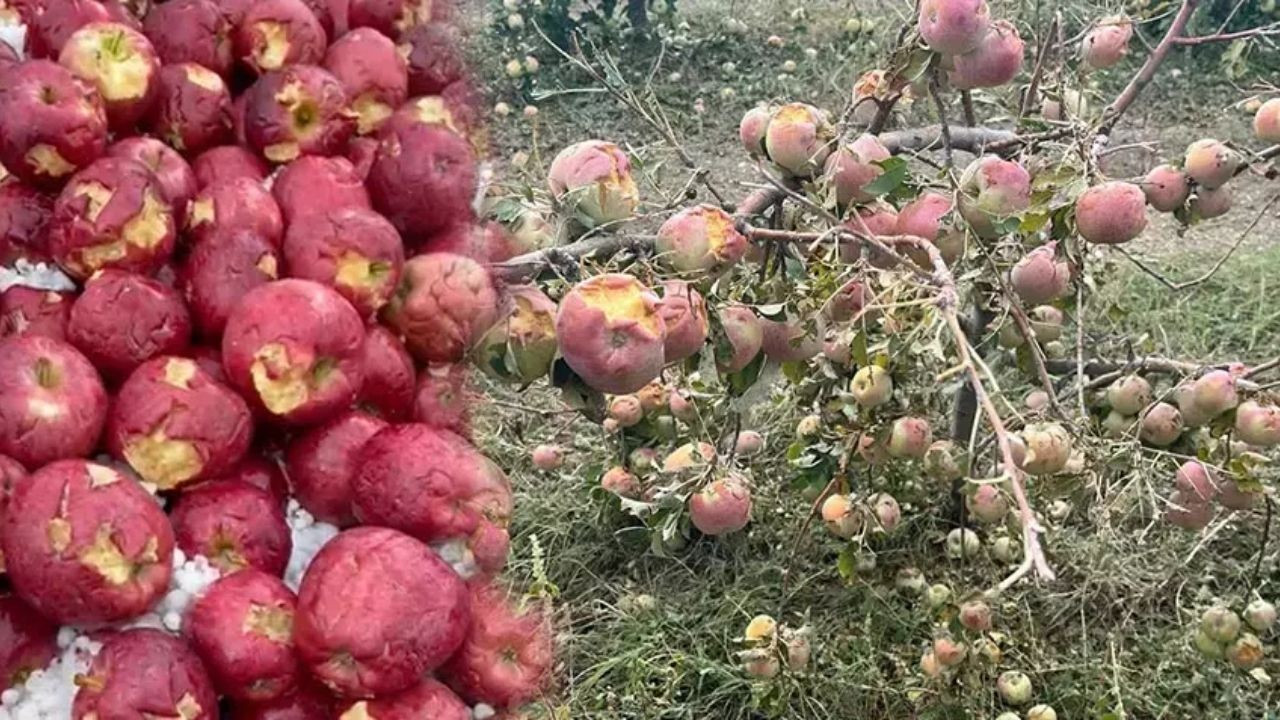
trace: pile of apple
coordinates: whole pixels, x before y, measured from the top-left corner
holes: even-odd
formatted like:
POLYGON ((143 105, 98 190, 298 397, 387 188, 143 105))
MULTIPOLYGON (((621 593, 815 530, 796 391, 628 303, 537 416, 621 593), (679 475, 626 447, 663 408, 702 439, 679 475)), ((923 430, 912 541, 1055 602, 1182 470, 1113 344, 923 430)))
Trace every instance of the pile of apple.
POLYGON ((73 717, 469 719, 472 705, 511 713, 541 692, 554 661, 549 617, 515 600, 496 579, 507 558, 513 495, 504 472, 472 446, 464 401, 465 355, 511 301, 492 280, 486 263, 512 254, 503 238, 476 224, 481 136, 451 8, 429 0, 176 0, 154 4, 141 19, 118 0, 0 0, 0 22, 22 47, 0 46, 0 461, 0 693, 20 685, 57 655, 59 626, 87 634, 100 649, 76 682, 73 717), (220 574, 168 629, 128 628, 175 593, 175 561, 200 557, 220 574), (296 593, 283 580, 293 549, 286 502, 341 530, 307 566, 296 593))

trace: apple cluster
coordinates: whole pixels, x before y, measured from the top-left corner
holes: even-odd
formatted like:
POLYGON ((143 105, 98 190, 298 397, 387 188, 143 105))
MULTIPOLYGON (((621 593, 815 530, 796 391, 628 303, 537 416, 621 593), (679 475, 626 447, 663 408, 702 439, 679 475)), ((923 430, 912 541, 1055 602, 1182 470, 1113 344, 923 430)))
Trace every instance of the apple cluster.
POLYGON ((484 145, 453 7, 415 0, 177 0, 152 4, 144 18, 116 0, 10 2, 27 31, 24 46, 0 49, 0 264, 18 279, 0 293, 0 693, 57 664, 59 626, 89 630, 96 653, 78 671, 72 717, 293 718, 470 718, 472 705, 512 712, 544 692, 554 659, 550 617, 507 591, 498 576, 507 560, 513 497, 506 474, 470 442, 466 358, 487 339, 517 348, 531 374, 558 345, 538 334, 549 300, 495 283, 487 264, 519 252, 521 239, 477 220, 475 208, 484 145), (148 614, 166 613, 186 557, 218 577, 161 628, 137 627, 148 614), (298 568, 288 506, 335 529, 307 566, 298 568))

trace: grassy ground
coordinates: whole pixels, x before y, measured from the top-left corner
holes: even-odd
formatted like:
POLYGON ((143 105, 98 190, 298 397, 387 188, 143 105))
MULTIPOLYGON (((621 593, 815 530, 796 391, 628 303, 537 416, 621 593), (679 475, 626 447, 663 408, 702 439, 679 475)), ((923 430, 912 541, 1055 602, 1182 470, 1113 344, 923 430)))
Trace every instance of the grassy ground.
MULTIPOLYGON (((553 391, 538 387, 522 394, 487 386, 479 432, 486 450, 509 471, 517 490, 513 571, 520 580, 543 579, 559 590, 562 692, 544 709, 555 717, 666 720, 765 718, 993 718, 1001 712, 993 681, 1000 670, 1021 669, 1032 677, 1038 701, 1052 703, 1063 718, 1256 718, 1280 705, 1280 693, 1267 682, 1202 659, 1186 642, 1200 611, 1215 598, 1242 599, 1255 589, 1275 597, 1280 591, 1280 556, 1273 541, 1254 573, 1264 517, 1218 518, 1204 536, 1180 532, 1152 519, 1171 472, 1170 459, 1121 442, 1090 447, 1091 462, 1113 470, 1066 484, 1033 487, 1034 504, 1045 509, 1051 560, 1061 577, 1054 584, 1021 586, 994 606, 1004 659, 998 667, 974 667, 948 688, 925 683, 915 665, 938 619, 892 585, 898 569, 918 566, 931 583, 947 583, 959 596, 991 587, 1009 568, 986 558, 949 562, 941 551, 949 520, 928 510, 945 490, 911 476, 868 477, 868 483, 892 490, 906 505, 906 527, 873 547, 877 567, 848 582, 836 571, 837 544, 820 528, 802 529, 810 504, 789 486, 795 473, 782 456, 801 410, 784 389, 764 398, 747 413, 747 424, 765 432, 770 449, 751 465, 758 487, 750 530, 717 542, 698 540, 671 558, 651 553, 647 534, 596 489, 599 473, 617 460, 613 442, 597 426, 561 410, 553 391), (746 621, 761 611, 815 630, 815 656, 807 672, 762 685, 745 680, 733 656, 746 621), (554 473, 537 472, 527 461, 529 447, 554 441, 573 448, 567 468, 554 473)), ((890 36, 900 2, 706 2, 683 2, 684 29, 674 28, 661 67, 627 63, 626 46, 613 48, 636 77, 647 77, 689 153, 727 186, 756 176, 736 142, 737 118, 760 99, 797 97, 835 109, 890 36), (880 30, 852 37, 842 29, 847 16, 875 17, 880 30), (744 35, 724 32, 726 16, 746 22, 744 35), (774 32, 787 41, 779 50, 763 43, 774 32), (780 74, 787 59, 798 63, 795 74, 780 74)), ((1265 359, 1280 348, 1280 313, 1274 301, 1280 270, 1279 223, 1273 213, 1254 227, 1242 248, 1208 283, 1173 294, 1117 256, 1103 288, 1089 303, 1086 324, 1099 352, 1153 352, 1186 358, 1265 359)), ((627 144, 643 166, 647 199, 681 188, 686 174, 653 132, 570 69, 544 69, 533 84, 500 77, 505 55, 490 54, 485 61, 496 97, 515 106, 514 116, 495 123, 495 157, 511 182, 536 182, 550 156, 567 141, 601 136, 627 144), (518 151, 532 156, 523 170, 506 163, 518 151), (539 106, 536 122, 519 117, 525 103, 539 106)), ((1207 83, 1189 59, 1177 58, 1178 74, 1164 75, 1117 143, 1156 138, 1160 155, 1170 155, 1201 134, 1244 141, 1247 117, 1229 108, 1241 95, 1226 82, 1207 83)), ((1212 264, 1253 220, 1253 212, 1238 212, 1182 233, 1165 219, 1156 222, 1135 250, 1174 280, 1195 277, 1212 264)), ((1255 179, 1242 188, 1237 203, 1256 210, 1277 188, 1255 179)), ((1137 153, 1116 157, 1109 172, 1130 175, 1150 167, 1151 159, 1137 153)), ((1029 387, 1008 373, 1007 395, 1019 398, 1029 387)), ((507 47, 515 58, 531 48, 507 47)))

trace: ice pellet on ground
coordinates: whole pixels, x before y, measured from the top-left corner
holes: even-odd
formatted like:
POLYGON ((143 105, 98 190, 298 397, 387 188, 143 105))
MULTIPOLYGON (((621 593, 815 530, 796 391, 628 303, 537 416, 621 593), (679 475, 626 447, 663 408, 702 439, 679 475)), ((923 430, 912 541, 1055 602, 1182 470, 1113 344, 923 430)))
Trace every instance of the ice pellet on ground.
POLYGON ((339 530, 336 526, 318 521, 295 501, 291 499, 288 504, 287 513, 287 521, 291 530, 293 545, 292 551, 285 574, 285 582, 288 587, 296 592, 307 569, 317 553, 327 542, 338 534, 339 530))

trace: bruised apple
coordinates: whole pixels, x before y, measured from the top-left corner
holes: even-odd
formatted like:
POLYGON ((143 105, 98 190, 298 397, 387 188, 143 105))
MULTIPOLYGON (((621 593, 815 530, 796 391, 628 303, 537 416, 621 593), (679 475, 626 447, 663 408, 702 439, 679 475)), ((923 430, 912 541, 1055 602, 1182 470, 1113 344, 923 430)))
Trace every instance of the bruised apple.
POLYGON ((612 394, 624 394, 637 391, 659 375, 664 364, 666 328, 658 309, 659 299, 635 278, 625 274, 602 274, 579 283, 562 299, 556 316, 555 327, 565 362, 593 389, 612 394))
POLYGON ((72 294, 45 290, 15 285, 0 293, 0 338, 27 335, 40 335, 59 340, 65 340, 71 305, 74 299, 72 294))
POLYGON ((639 201, 638 190, 632 175, 629 157, 616 144, 595 140, 588 140, 566 147, 554 159, 548 173, 548 186, 559 201, 591 223, 597 225, 629 219, 634 215, 639 201))
POLYGON ((280 246, 284 233, 284 220, 280 209, 274 197, 262 187, 261 183, 246 177, 239 177, 225 180, 203 188, 193 199, 187 212, 187 229, 195 241, 197 247, 215 235, 247 230, 252 232, 275 247, 280 246))
POLYGON ((371 438, 388 426, 386 421, 362 412, 350 411, 308 431, 298 437, 289 445, 286 456, 287 467, 294 494, 303 508, 319 520, 342 527, 354 525, 355 519, 352 508, 352 476, 359 469, 358 460, 362 449, 371 438))
POLYGON ((63 460, 49 464, 13 485, 1 534, 7 572, 18 595, 44 616, 60 624, 90 624, 122 621, 143 614, 166 593, 172 571, 173 531, 156 501, 137 482, 108 467, 80 460, 63 460))
MULTIPOLYGON (((368 441, 361 451, 351 483, 355 516, 364 524, 395 528, 427 543, 463 539, 475 553, 473 545, 492 531, 506 532, 512 509, 512 494, 507 478, 500 468, 455 433, 420 423, 411 423, 382 430, 368 441)), ((500 568, 506 559, 503 551, 493 562, 500 568)), ((477 563, 485 564, 477 552, 477 563)))
POLYGON ((466 70, 466 59, 459 31, 450 23, 435 22, 420 25, 410 29, 401 36, 400 52, 404 53, 408 66, 408 90, 415 95, 438 95, 453 83, 462 79, 466 70))
POLYGON ((375 323, 367 331, 364 349, 365 378, 359 398, 360 406, 391 422, 404 422, 412 416, 415 398, 416 379, 413 361, 403 344, 392 332, 375 323))
POLYGON ((962 90, 981 88, 995 88, 1011 82, 1017 75, 1023 60, 1024 44, 1015 26, 1007 20, 1000 19, 991 23, 989 30, 973 51, 954 57, 954 69, 947 74, 952 87, 962 90))
POLYGON ((108 399, 100 377, 85 357, 72 346, 62 341, 36 334, 0 340, 0 452, 11 457, 26 467, 37 468, 57 459, 85 456, 95 448, 106 418, 108 399))
POLYGON ((138 367, 122 385, 112 404, 106 435, 106 444, 114 456, 125 460, 141 478, 164 491, 189 483, 220 476, 229 471, 246 455, 252 438, 252 417, 243 399, 229 388, 216 381, 193 360, 176 357, 159 357, 138 367))
POLYGON ((356 310, 332 289, 311 281, 292 279, 262 285, 249 292, 233 310, 225 328, 222 345, 224 367, 232 384, 273 418, 295 426, 325 421, 350 405, 358 395, 363 379, 364 326, 356 310))
POLYGON ((143 21, 143 31, 150 40, 158 56, 166 66, 191 63, 202 66, 224 77, 229 77, 234 61, 232 38, 233 25, 214 0, 170 0, 169 2, 153 4, 143 21))
POLYGON ((993 238, 1002 232, 997 222, 1023 211, 1030 205, 1031 176, 1023 166, 1016 162, 1002 159, 993 155, 985 155, 976 159, 967 167, 960 180, 959 209, 961 214, 980 237, 993 238))
POLYGON ((789 174, 798 177, 810 177, 823 168, 832 149, 835 133, 826 115, 819 109, 803 103, 792 103, 778 108, 772 116, 766 130, 765 147, 770 160, 789 174))
POLYGON ((346 209, 371 209, 371 203, 363 182, 352 164, 344 158, 334 157, 304 156, 286 165, 273 182, 271 191, 276 200, 287 223, 293 223, 310 214, 324 214, 346 209))
POLYGON ((691 496, 688 502, 691 521, 696 528, 705 535, 714 536, 736 532, 746 526, 750 519, 752 504, 750 488, 741 476, 730 474, 713 481, 697 493, 691 496))
POLYGON ((66 339, 84 354, 105 377, 114 381, 122 380, 141 364, 160 355, 181 354, 190 342, 191 320, 186 307, 177 291, 155 280, 131 273, 114 270, 105 270, 97 273, 88 281, 83 292, 71 307, 66 339))
POLYGON ((45 669, 57 653, 57 626, 40 615, 15 595, 0 590, 0 693, 24 682, 32 672, 45 669))
POLYGON ((105 110, 101 97, 67 69, 50 61, 36 60, 20 64, 0 74, 0 163, 17 178, 40 189, 58 189, 76 171, 89 165, 104 153, 107 137, 107 123, 105 110))
POLYGON ((736 228, 732 217, 720 208, 708 204, 685 209, 670 218, 659 228, 654 247, 660 258, 674 270, 684 273, 707 272, 718 273, 735 264, 745 256, 748 248, 747 239, 736 228))
POLYGON ((804 362, 816 356, 822 349, 821 337, 824 333, 821 327, 811 329, 808 323, 798 319, 776 320, 765 318, 760 320, 762 331, 762 350, 769 359, 778 362, 804 362))
POLYGON ((106 157, 96 161, 72 177, 57 199, 50 227, 49 246, 50 254, 67 273, 76 279, 83 280, 99 270, 111 268, 147 274, 157 269, 166 262, 173 251, 177 235, 174 214, 162 187, 149 169, 138 162, 118 157, 106 157))
POLYGON ((218 716, 217 696, 207 673, 199 658, 184 641, 159 630, 135 628, 108 635, 87 673, 76 676, 78 689, 72 711, 72 720, 92 720, 111 717, 160 718, 181 718, 185 720, 215 720, 218 716))
POLYGON ((252 569, 222 577, 206 589, 190 608, 184 627, 192 647, 202 660, 217 692, 233 699, 260 702, 276 700, 293 690, 301 670, 294 653, 292 634, 297 599, 278 577, 252 569))
POLYGON ((3 257, 6 244, 14 246, 9 252, 21 253, 25 252, 37 255, 47 254, 48 227, 53 211, 53 199, 33 188, 17 182, 0 184, 0 261, 8 261, 3 257))
POLYGON ((347 208, 324 213, 310 213, 291 221, 284 240, 283 255, 286 276, 316 281, 332 287, 352 304, 362 317, 372 316, 389 301, 399 282, 404 261, 403 245, 394 227, 381 216, 369 209, 347 208))
POLYGON ((317 682, 311 679, 304 673, 299 677, 293 690, 274 700, 258 702, 240 701, 233 704, 231 716, 232 720, 332 720, 335 701, 331 693, 317 682))
POLYGON ((474 214, 471 204, 478 185, 477 160, 470 143, 462 136, 441 125, 422 124, 400 125, 392 123, 382 134, 366 183, 375 208, 386 216, 404 236, 407 242, 420 242, 444 230, 472 222, 474 214))
POLYGON ((448 430, 466 439, 471 440, 470 404, 468 394, 468 365, 458 364, 429 364, 419 373, 417 386, 415 391, 414 416, 415 421, 436 429, 448 430))
POLYGON ((197 179, 190 165, 173 149, 156 139, 147 137, 132 137, 115 143, 106 150, 109 156, 128 159, 140 163, 152 173, 173 213, 176 227, 184 227, 187 205, 198 190, 197 179))
POLYGON ((196 176, 198 187, 204 189, 221 181, 237 178, 245 178, 261 183, 270 172, 270 168, 260 156, 242 147, 232 145, 212 148, 202 153, 193 160, 192 168, 196 176))
POLYGON ((1147 225, 1146 210, 1146 195, 1138 185, 1120 181, 1108 181, 1090 188, 1080 195, 1075 204, 1077 229, 1082 237, 1091 242, 1101 244, 1123 244, 1140 235, 1147 225))
POLYGON ((729 305, 720 309, 718 314, 723 334, 723 341, 718 339, 716 353, 717 365, 722 372, 733 373, 743 370, 759 355, 763 344, 763 330, 760 319, 752 309, 744 305, 729 305))
POLYGON ((1145 176, 1142 185, 1148 203, 1155 209, 1162 212, 1172 212, 1182 207, 1186 202, 1190 194, 1189 178, 1184 171, 1171 165, 1165 164, 1154 168, 1145 176))
POLYGON ((976 49, 987 34, 990 23, 990 11, 986 0, 925 0, 919 6, 918 29, 921 36, 933 51, 947 55, 960 55, 976 49))
POLYGON ((406 691, 449 658, 464 641, 470 622, 470 602, 466 587, 459 577, 424 544, 407 535, 387 528, 363 527, 343 532, 321 548, 301 582, 294 625, 294 641, 300 658, 314 676, 343 697, 368 698, 406 691))
POLYGON ((399 285, 387 306, 385 316, 387 323, 405 338, 405 344, 410 353, 421 362, 460 362, 496 320, 498 298, 488 269, 470 258, 449 253, 426 253, 405 262, 399 285))
POLYGON ((339 81, 322 68, 312 65, 290 65, 263 75, 245 94, 244 130, 247 143, 271 162, 286 163, 304 155, 337 155, 342 153, 355 127, 355 121, 347 106, 347 97, 339 81))
POLYGON ((187 258, 179 274, 180 283, 196 328, 203 337, 213 339, 221 337, 232 310, 247 293, 278 278, 278 255, 274 245, 253 230, 241 229, 215 234, 197 243, 187 258))
POLYGON ((1132 22, 1124 16, 1109 16, 1101 19, 1097 25, 1089 30, 1081 42, 1081 56, 1087 66, 1093 69, 1105 69, 1118 63, 1128 53, 1128 44, 1133 34, 1132 22))
POLYGON ((507 288, 500 319, 486 334, 477 349, 478 364, 483 371, 502 377, 511 377, 521 383, 530 383, 549 374, 558 348, 555 326, 556 304, 535 285, 519 285, 507 288))
POLYGON ((847 146, 841 146, 827 157, 824 168, 824 177, 826 181, 835 192, 837 203, 842 206, 852 202, 868 202, 874 197, 865 191, 865 187, 876 179, 882 172, 882 168, 876 163, 890 158, 890 153, 873 134, 862 134, 847 146))
POLYGON ((317 64, 323 59, 327 46, 326 33, 319 19, 302 0, 257 0, 247 5, 244 15, 235 25, 234 46, 237 57, 257 73, 266 73, 297 64, 317 64))
POLYGON ((202 555, 226 576, 251 567, 278 577, 284 573, 292 547, 290 532, 281 505, 270 492, 243 482, 221 480, 206 482, 183 492, 171 513, 171 520, 178 546, 189 556, 202 555))
POLYGON ((543 690, 549 678, 554 660, 553 630, 547 616, 537 607, 521 607, 505 592, 491 584, 474 584, 471 589, 472 622, 470 630, 460 649, 440 671, 440 676, 468 703, 483 703, 496 708, 517 708, 534 700, 543 690))
POLYGON ((140 32, 117 22, 94 22, 77 29, 66 41, 59 54, 59 63, 95 88, 103 100, 109 125, 116 133, 129 133, 150 110, 156 95, 160 62, 149 40, 140 32))
POLYGON ((347 33, 330 46, 324 60, 324 66, 342 84, 352 109, 357 115, 357 133, 362 136, 377 132, 409 96, 408 66, 392 39, 372 28, 358 28, 347 33))
POLYGON ((470 709, 447 686, 432 678, 424 678, 413 687, 400 693, 371 700, 360 700, 350 705, 338 716, 338 720, 417 720, 424 717, 433 720, 469 720, 472 716, 470 709))
MULTIPOLYGON (((28 41, 32 57, 57 57, 65 42, 74 32, 87 24, 114 20, 122 21, 126 18, 114 16, 105 3, 97 0, 20 0, 8 4, 17 5, 24 4, 28 6, 25 19, 28 25, 28 41)), ((121 9, 117 4, 113 9, 117 11, 121 9)))
POLYGON ((658 303, 657 309, 666 329, 664 348, 665 363, 670 364, 682 361, 700 351, 706 343, 709 330, 709 323, 704 298, 693 286, 679 280, 669 280, 662 284, 662 297, 658 303))
POLYGON ((151 132, 178 151, 188 155, 194 155, 228 140, 232 129, 232 102, 228 87, 219 75, 199 65, 186 63, 164 66, 159 72, 156 95, 156 105, 150 121, 151 132))
POLYGON ((449 19, 448 4, 442 0, 350 0, 349 15, 350 26, 354 28, 371 27, 389 36, 395 36, 414 27, 436 21, 449 19))

